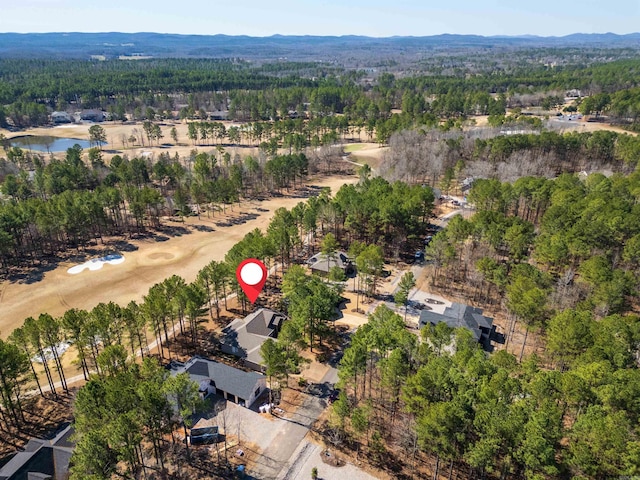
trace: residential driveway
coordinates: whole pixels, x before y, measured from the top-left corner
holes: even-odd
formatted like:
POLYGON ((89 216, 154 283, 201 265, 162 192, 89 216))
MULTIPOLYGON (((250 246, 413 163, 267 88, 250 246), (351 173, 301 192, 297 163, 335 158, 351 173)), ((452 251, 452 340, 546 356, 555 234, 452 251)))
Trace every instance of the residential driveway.
POLYGON ((321 446, 312 443, 308 441, 304 441, 299 447, 294 454, 292 462, 280 473, 277 480, 308 480, 311 476, 311 471, 314 466, 318 471, 318 478, 324 480, 377 480, 377 478, 365 472, 353 464, 348 463, 340 467, 334 467, 323 462, 322 460, 323 450, 321 446))
POLYGON ((272 442, 274 435, 274 431, 281 427, 277 419, 272 420, 269 415, 261 414, 238 405, 232 402, 226 402, 226 409, 217 414, 217 422, 223 432, 235 436, 240 434, 240 439, 242 444, 251 443, 255 444, 260 450, 264 450, 272 442))
POLYGON ((337 379, 337 369, 330 368, 313 390, 313 394, 306 395, 302 404, 295 412, 287 412, 277 417, 257 413, 233 404, 228 403, 228 430, 233 433, 239 421, 241 426, 241 435, 243 442, 254 443, 260 450, 258 460, 251 470, 247 472, 253 479, 268 480, 276 479, 279 473, 290 460, 295 451, 302 443, 310 428, 327 406, 327 400, 329 392, 337 379))
POLYGON ((274 419, 273 429, 271 433, 271 440, 260 456, 258 462, 254 467, 253 471, 249 472, 255 479, 268 480, 276 478, 283 465, 287 463, 289 459, 310 429, 303 424, 296 423, 292 420, 274 419))
MULTIPOLYGON (((235 436, 239 433, 242 445, 249 443, 255 445, 257 456, 256 463, 247 471, 248 477, 262 480, 275 479, 282 466, 287 463, 292 454, 309 430, 306 425, 266 414, 261 414, 227 401, 225 410, 217 414, 217 421, 223 432, 235 436)), ((299 416, 297 420, 303 419, 299 416)))

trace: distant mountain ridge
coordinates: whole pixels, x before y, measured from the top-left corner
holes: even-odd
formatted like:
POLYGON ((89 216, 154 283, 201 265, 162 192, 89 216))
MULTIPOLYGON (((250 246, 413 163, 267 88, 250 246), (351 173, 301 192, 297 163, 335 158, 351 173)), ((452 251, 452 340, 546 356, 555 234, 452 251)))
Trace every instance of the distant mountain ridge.
POLYGON ((318 58, 330 58, 344 55, 348 52, 376 48, 383 54, 400 49, 410 52, 451 47, 473 47, 484 48, 507 47, 552 47, 573 46, 640 47, 640 32, 621 35, 612 33, 592 34, 577 33, 560 37, 544 37, 528 35, 516 36, 491 36, 448 34, 418 37, 414 36, 373 37, 353 35, 338 36, 290 35, 276 35, 265 37, 218 35, 197 35, 165 34, 148 32, 132 33, 109 32, 97 33, 60 32, 56 33, 0 33, 0 58, 88 58, 93 55, 112 57, 139 55, 158 57, 213 57, 272 58, 287 57, 291 59, 318 58))

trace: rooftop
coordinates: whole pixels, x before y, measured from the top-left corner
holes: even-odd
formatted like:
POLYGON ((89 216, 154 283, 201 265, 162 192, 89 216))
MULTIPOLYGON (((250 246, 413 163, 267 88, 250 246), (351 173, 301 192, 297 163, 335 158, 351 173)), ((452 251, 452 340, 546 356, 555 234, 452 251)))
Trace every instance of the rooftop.
POLYGON ((74 445, 70 440, 73 430, 69 424, 50 440, 32 438, 25 447, 24 451, 16 453, 0 470, 0 480, 28 480, 40 478, 66 478, 68 468, 74 445))
POLYGON ((337 266, 344 270, 345 270, 351 266, 351 262, 345 252, 337 251, 331 257, 322 253, 318 253, 307 260, 307 264, 312 270, 321 271, 327 273, 334 267, 337 266))
POLYGON ((423 310, 420 315, 419 324, 424 327, 428 322, 434 325, 443 322, 453 328, 464 327, 471 331, 477 342, 482 340, 483 333, 487 334, 492 330, 493 319, 482 315, 482 309, 458 303, 452 303, 451 306, 446 307, 443 313, 435 312, 431 310, 423 310))
POLYGON ((246 360, 257 366, 263 364, 260 348, 265 341, 269 338, 276 338, 283 321, 286 317, 280 313, 266 308, 262 308, 244 318, 236 319, 223 329, 224 336, 221 341, 223 351, 230 353, 246 360))
POLYGON ((194 356, 185 363, 175 361, 170 364, 171 374, 176 374, 185 372, 189 373, 192 380, 200 384, 204 380, 212 380, 216 388, 243 399, 249 399, 255 390, 256 383, 265 376, 255 372, 246 372, 219 362, 198 356, 194 356))

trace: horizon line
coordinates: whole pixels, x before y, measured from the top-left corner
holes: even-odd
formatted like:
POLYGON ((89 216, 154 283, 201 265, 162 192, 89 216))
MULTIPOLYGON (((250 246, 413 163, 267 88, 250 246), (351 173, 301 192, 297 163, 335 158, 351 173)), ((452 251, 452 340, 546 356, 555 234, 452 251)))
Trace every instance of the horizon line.
POLYGON ((125 31, 101 31, 93 32, 71 31, 23 32, 7 31, 9 32, 0 32, 0 35, 50 35, 54 34, 65 35, 93 35, 116 34, 137 35, 148 34, 163 35, 213 37, 217 36, 234 37, 265 38, 282 37, 306 37, 329 38, 358 37, 376 39, 411 38, 426 38, 446 36, 456 36, 460 37, 471 36, 485 38, 544 39, 559 39, 579 35, 591 35, 595 36, 610 35, 621 37, 635 35, 640 35, 640 31, 635 31, 624 33, 618 33, 609 31, 605 32, 577 32, 561 35, 544 35, 521 33, 523 34, 496 34, 488 35, 472 33, 450 33, 446 32, 434 34, 422 35, 398 35, 376 36, 352 33, 354 34, 325 35, 311 34, 284 34, 276 33, 268 35, 235 34, 219 33, 187 33, 144 31, 129 32, 125 31))

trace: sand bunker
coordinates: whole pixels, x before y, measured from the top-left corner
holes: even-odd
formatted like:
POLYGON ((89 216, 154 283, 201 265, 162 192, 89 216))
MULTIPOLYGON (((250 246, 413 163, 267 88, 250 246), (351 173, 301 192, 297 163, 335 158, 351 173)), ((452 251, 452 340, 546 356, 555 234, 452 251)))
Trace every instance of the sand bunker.
MULTIPOLYGON (((56 345, 56 351, 58 356, 62 356, 66 352, 71 345, 67 342, 61 342, 56 345)), ((43 349, 43 353, 46 360, 49 361, 54 359, 53 351, 50 346, 43 349)), ((43 358, 39 355, 32 357, 31 361, 38 363, 43 363, 43 358)))
POLYGON ((175 258, 175 255, 171 253, 165 252, 158 252, 147 255, 149 256, 147 257, 152 260, 156 260, 160 259, 169 260, 175 258))
POLYGON ((123 263, 125 259, 122 255, 118 254, 110 254, 103 257, 92 259, 82 264, 77 265, 72 267, 68 269, 68 273, 73 275, 78 274, 87 269, 93 271, 100 270, 106 262, 107 263, 113 265, 119 264, 123 263))

